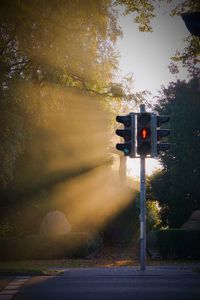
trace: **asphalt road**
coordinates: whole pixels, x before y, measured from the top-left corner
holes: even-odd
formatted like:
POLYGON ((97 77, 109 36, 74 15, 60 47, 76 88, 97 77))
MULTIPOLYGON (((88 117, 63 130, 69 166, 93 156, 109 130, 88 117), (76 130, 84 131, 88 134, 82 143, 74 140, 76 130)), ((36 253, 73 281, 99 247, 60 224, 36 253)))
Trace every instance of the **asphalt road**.
MULTIPOLYGON (((66 270, 63 276, 35 276, 27 279, 17 292, 12 296, 12 300, 87 300, 129 300, 127 299, 136 300, 156 299, 163 300, 171 299, 182 300, 194 300, 200 299, 200 273, 196 273, 192 271, 192 267, 177 267, 170 266, 166 267, 150 267, 145 271, 141 271, 137 268, 133 267, 111 268, 72 269, 66 270)), ((0 300, 3 299, 0 295, 0 300)))

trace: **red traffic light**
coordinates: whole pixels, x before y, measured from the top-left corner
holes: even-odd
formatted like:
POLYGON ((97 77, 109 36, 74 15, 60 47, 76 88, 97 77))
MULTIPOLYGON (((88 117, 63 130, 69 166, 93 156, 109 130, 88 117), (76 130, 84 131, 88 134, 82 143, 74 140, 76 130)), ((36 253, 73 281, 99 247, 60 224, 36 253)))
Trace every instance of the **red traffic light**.
POLYGON ((152 137, 151 139, 152 131, 152 113, 149 113, 145 112, 143 113, 138 113, 137 116, 137 154, 141 156, 139 157, 144 157, 148 155, 151 155, 152 147, 152 137))
POLYGON ((141 129, 139 133, 140 138, 142 138, 142 140, 146 140, 151 134, 151 132, 149 128, 145 128, 145 127, 141 129))

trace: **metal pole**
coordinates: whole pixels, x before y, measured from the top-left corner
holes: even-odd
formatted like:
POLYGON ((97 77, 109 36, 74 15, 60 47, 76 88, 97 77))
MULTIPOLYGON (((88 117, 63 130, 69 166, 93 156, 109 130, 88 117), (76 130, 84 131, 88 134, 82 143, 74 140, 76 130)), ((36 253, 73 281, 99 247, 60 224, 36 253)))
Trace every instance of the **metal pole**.
MULTIPOLYGON (((145 169, 145 157, 141 157, 140 160, 140 268, 141 270, 145 270, 146 268, 146 188, 145 169)), ((141 105, 140 108, 140 112, 145 112, 145 105, 141 105)))

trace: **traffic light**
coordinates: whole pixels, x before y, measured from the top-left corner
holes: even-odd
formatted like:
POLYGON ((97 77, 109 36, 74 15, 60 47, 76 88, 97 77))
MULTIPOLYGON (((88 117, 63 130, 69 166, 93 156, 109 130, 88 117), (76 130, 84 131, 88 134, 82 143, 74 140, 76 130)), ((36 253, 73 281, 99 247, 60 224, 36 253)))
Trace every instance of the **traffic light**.
POLYGON ((124 139, 124 143, 120 143, 116 144, 116 149, 122 151, 123 151, 125 156, 134 157, 135 157, 135 114, 133 113, 128 114, 130 115, 122 116, 118 116, 116 117, 116 121, 123 124, 124 125, 124 129, 118 129, 116 130, 116 134, 124 139))
POLYGON ((170 118, 169 116, 161 115, 156 117, 156 124, 157 128, 156 139, 156 156, 158 155, 160 151, 164 151, 169 149, 170 148, 170 144, 168 143, 163 143, 160 141, 161 139, 162 138, 170 135, 170 130, 168 129, 160 129, 161 125, 164 123, 165 123, 169 122, 170 118))
POLYGON ((138 113, 137 116, 137 153, 140 157, 144 157, 148 155, 152 155, 153 147, 153 132, 152 117, 152 113, 149 113, 145 112, 143 113, 138 113))

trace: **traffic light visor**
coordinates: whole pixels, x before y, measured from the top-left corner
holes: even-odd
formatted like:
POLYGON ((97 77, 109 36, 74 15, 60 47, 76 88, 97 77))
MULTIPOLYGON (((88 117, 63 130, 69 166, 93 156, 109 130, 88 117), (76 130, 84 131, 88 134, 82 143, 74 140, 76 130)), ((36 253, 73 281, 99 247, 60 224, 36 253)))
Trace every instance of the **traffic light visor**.
POLYGON ((159 127, 162 125, 160 124, 166 123, 170 121, 170 116, 164 115, 161 115, 157 116, 157 126, 159 127))
POLYGON ((117 122, 124 124, 125 127, 129 127, 131 124, 131 116, 129 115, 125 116, 117 116, 116 119, 117 122))
POLYGON ((131 139, 131 130, 129 129, 117 129, 116 132, 117 135, 123 137, 125 141, 130 141, 131 139))

